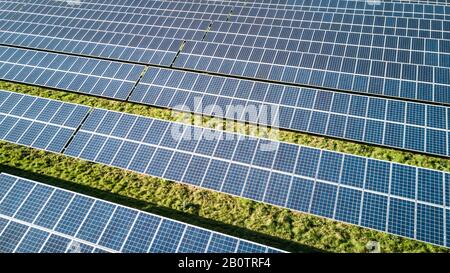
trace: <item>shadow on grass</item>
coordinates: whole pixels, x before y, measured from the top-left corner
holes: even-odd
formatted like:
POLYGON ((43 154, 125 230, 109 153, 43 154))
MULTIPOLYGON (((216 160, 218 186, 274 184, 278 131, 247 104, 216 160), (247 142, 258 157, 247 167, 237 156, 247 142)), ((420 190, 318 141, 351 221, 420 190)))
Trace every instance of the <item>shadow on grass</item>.
POLYGON ((287 240, 249 230, 244 228, 235 226, 199 216, 161 206, 105 191, 49 176, 27 171, 21 169, 0 164, 0 172, 3 172, 43 183, 94 197, 141 210, 190 224, 252 241, 267 245, 291 252, 325 252, 322 250, 287 240))

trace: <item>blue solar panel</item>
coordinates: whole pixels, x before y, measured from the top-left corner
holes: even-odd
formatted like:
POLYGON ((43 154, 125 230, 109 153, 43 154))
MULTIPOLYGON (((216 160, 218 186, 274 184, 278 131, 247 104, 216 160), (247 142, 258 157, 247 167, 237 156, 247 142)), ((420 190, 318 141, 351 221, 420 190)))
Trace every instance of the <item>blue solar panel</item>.
POLYGON ((89 242, 94 243, 98 241, 101 234, 108 222, 114 212, 114 205, 108 203, 100 202, 95 202, 95 203, 85 219, 83 223, 77 232, 76 237, 89 242))
POLYGON ((39 207, 44 205, 50 196, 53 192, 52 188, 39 185, 34 187, 31 193, 27 197, 23 204, 22 204, 20 208, 15 214, 15 218, 24 221, 33 222, 37 216, 39 212, 34 207, 39 207))
POLYGON ((180 223, 170 221, 166 220, 163 220, 159 227, 158 234, 157 238, 154 240, 150 250, 150 252, 162 252, 173 253, 177 252, 177 249, 186 228, 186 226, 180 223))
MULTIPOLYGON (((221 186, 220 191, 221 191, 235 195, 241 195, 241 193, 243 189, 245 180, 242 179, 242 177, 247 177, 247 176, 249 169, 247 166, 244 166, 236 164, 230 164, 229 168, 228 169, 227 174, 221 186)), ((185 181, 189 182, 189 180, 185 181)), ((206 169, 206 167, 203 168, 206 169)), ((202 171, 205 172, 205 170, 202 171)))
MULTIPOLYGON (((204 230, 194 227, 188 226, 185 231, 183 239, 178 247, 178 252, 183 253, 205 253, 211 234, 204 230)), ((262 246, 253 244, 245 241, 241 241, 241 243, 250 245, 256 248, 255 249, 252 253, 261 253, 266 251, 263 249, 255 250, 259 247, 265 248, 262 246)), ((240 253, 244 251, 238 249, 237 252, 240 253)))
POLYGON ((149 247, 161 221, 162 220, 158 217, 146 214, 140 214, 137 218, 134 224, 133 228, 130 232, 127 242, 124 245, 122 249, 123 252, 136 253, 143 253, 147 252, 149 247))
POLYGON ((53 229, 63 214, 66 208, 70 204, 72 197, 73 199, 73 194, 63 191, 55 191, 53 195, 50 197, 37 218, 36 217, 35 223, 40 226, 50 229, 53 229))
POLYGON ((390 192, 395 195, 411 199, 416 199, 415 186, 417 178, 416 177, 416 168, 402 165, 393 165, 392 170, 391 185, 390 192))
POLYGON ((207 250, 208 253, 217 253, 215 252, 224 253, 231 253, 236 252, 236 249, 238 241, 237 239, 228 237, 218 234, 213 234, 210 240, 207 250))
POLYGON ((414 224, 415 210, 415 206, 414 202, 393 198, 391 198, 389 204, 389 222, 388 231, 402 236, 409 237, 414 237, 414 224))
POLYGON ((22 239, 22 240, 16 249, 16 252, 21 253, 38 253, 43 245, 46 241, 49 235, 50 234, 46 232, 39 229, 34 228, 30 228, 28 232, 22 239))
POLYGON ((269 182, 265 191, 264 201, 276 205, 281 206, 285 206, 286 201, 289 190, 291 183, 292 177, 288 175, 276 173, 272 173, 269 182))
POLYGON ((144 68, 144 66, 70 56, 60 55, 53 53, 44 53, 33 50, 29 50, 0 46, 0 79, 66 90, 100 96, 126 100, 144 68))
MULTIPOLYGON (((158 146, 167 142, 165 138, 173 136, 169 133, 156 135, 146 128, 140 128, 147 132, 133 157, 122 165, 110 165, 123 168, 128 165, 128 169, 198 186, 298 210, 383 231, 389 228, 389 232, 400 234, 396 229, 402 229, 397 222, 395 206, 389 207, 389 199, 394 197, 404 199, 409 202, 416 202, 416 191, 419 202, 428 205, 443 206, 443 172, 417 168, 388 162, 293 145, 228 133, 215 132, 220 138, 209 141, 209 152, 205 152, 205 147, 200 146, 204 139, 196 139, 200 144, 191 151, 158 146), (256 148, 253 158, 245 163, 235 160, 238 143, 244 140, 256 148), (272 147, 271 152, 265 151, 262 147, 272 147), (145 148, 150 154, 138 153, 145 148), (154 138, 147 135, 153 135, 158 141, 159 145, 155 144, 154 138), (219 147, 228 151, 218 152, 219 147), (395 217, 393 221, 389 222, 389 217, 395 217), (132 169, 131 166, 144 166, 132 169), (390 208, 392 215, 387 215, 390 208), (262 156, 268 153, 272 156, 262 156)), ((79 142, 86 142, 85 134, 103 137, 111 141, 111 136, 101 135, 93 131, 82 129, 66 150, 67 154, 86 159, 78 150, 79 142)), ((167 128, 181 126, 179 132, 194 132, 193 127, 148 118, 148 124, 158 124, 158 128, 167 128)), ((108 112, 104 110, 95 109, 85 124, 94 124, 96 117, 105 115, 95 112, 108 112)), ((214 134, 213 130, 196 128, 201 131, 197 136, 207 137, 209 132, 214 134)), ((115 117, 116 124, 107 126, 119 126, 125 114, 115 117)), ((102 148, 100 153, 118 150, 99 144, 102 148)), ((134 143, 126 137, 119 141, 134 143)), ((99 126, 90 126, 99 132, 99 126)), ((406 237, 416 238, 407 233, 406 237)), ((411 225, 411 219, 406 224, 411 225)), ((130 130, 139 130, 137 127, 130 130)))
POLYGON ((68 207, 64 214, 60 219, 55 229, 55 231, 63 233, 72 236, 74 236, 78 229, 81 225, 87 214, 94 202, 86 197, 82 196, 75 196, 71 203, 68 207))
POLYGON ((402 3, 391 4, 379 3, 372 5, 358 1, 300 1, 287 6, 266 5, 259 3, 236 4, 228 21, 214 21, 202 41, 188 41, 175 62, 175 66, 212 72, 331 88, 411 99, 449 103, 448 88, 448 50, 443 49, 448 43, 450 25, 444 19, 448 20, 448 11, 439 6, 416 4, 414 6, 402 3))
POLYGON ((53 234, 47 239, 47 240, 45 244, 40 251, 40 252, 45 253, 64 253, 68 247, 70 243, 70 239, 53 234))
POLYGON ((113 249, 119 251, 131 228, 138 213, 122 207, 118 207, 115 211, 110 220, 109 225, 105 229, 99 242, 99 244, 108 248, 113 249))
POLYGON ((427 202, 441 205, 444 202, 443 197, 443 174, 440 172, 429 170, 419 169, 418 174, 418 197, 417 195, 418 200, 425 201, 427 202))
POLYGON ((13 194, 6 196, 2 199, 2 203, 0 205, 0 213, 5 214, 3 215, 13 216, 22 203, 25 201, 29 193, 33 189, 33 185, 32 184, 25 181, 20 181, 19 183, 15 183, 15 184, 11 190, 13 194))
MULTIPOLYGON (((188 3, 155 1, 135 4, 123 3, 133 17, 102 3, 82 3, 82 16, 75 17, 76 8, 47 0, 41 3, 0 2, 0 35, 4 44, 166 66, 267 80, 271 83, 161 68, 149 68, 131 94, 143 66, 2 46, 0 50, 0 75, 6 79, 101 95, 136 102, 327 136, 347 139, 441 156, 449 156, 450 117, 448 107, 406 101, 402 99, 450 105, 449 87, 450 9, 437 0, 401 3, 389 0, 374 6, 362 1, 302 1, 280 0, 188 3), (279 84, 275 82, 350 91, 359 95, 279 84), (256 113, 233 112, 232 106, 255 106, 256 113), (102 25, 90 18, 99 11, 107 11, 101 14, 102 25), (72 20, 72 26, 61 26, 61 15, 72 20), (265 106, 275 114, 262 121, 265 106), (29 20, 23 21, 24 14, 29 14, 29 20), (221 111, 206 106, 217 105, 221 111), (39 34, 31 29, 44 29, 39 34), (381 95, 395 99, 376 98, 381 95)), ((439 245, 447 245, 445 207, 449 203, 447 174, 441 172, 211 130, 200 129, 201 139, 187 140, 173 137, 174 130, 187 136, 194 127, 110 111, 94 109, 72 140, 72 136, 86 116, 89 109, 73 105, 0 91, 0 138, 4 140, 193 185, 215 190, 439 245), (208 132, 220 135, 223 139, 204 139, 208 132), (262 149, 267 144, 273 144, 275 149, 262 149)), ((155 236, 145 236, 142 242, 127 243, 127 238, 138 238, 133 228, 141 221, 139 213, 98 201, 86 201, 60 190, 8 182, 0 188, 7 198, 0 197, 0 211, 15 225, 14 219, 35 223, 48 233, 31 235, 44 238, 42 243, 29 246, 39 251, 64 252, 74 249, 89 251, 167 252, 256 250, 261 248, 216 234, 210 236, 176 222, 146 220, 155 236), (184 241, 193 242, 197 235, 199 245, 182 245, 184 241), (32 206, 40 206, 43 210, 33 211, 32 206), (37 198, 41 193, 45 202, 37 198)), ((16 246, 19 242, 3 243, 9 252, 8 244, 16 246)), ((27 237, 27 230, 17 238, 27 237)))
POLYGON ((327 152, 322 152, 320 164, 317 178, 323 180, 327 181, 338 182, 340 177, 342 161, 343 156, 340 154, 331 153, 327 152))
POLYGON ((3 231, 0 237, 0 252, 3 253, 9 253, 13 252, 22 237, 26 232, 28 228, 26 225, 18 224, 20 223, 10 222, 3 231))
POLYGON ((43 184, 2 173, 0 177, 0 185, 10 185, 1 188, 0 192, 4 197, 0 199, 0 252, 62 253, 75 252, 89 253, 96 252, 201 252, 213 251, 226 252, 267 252, 268 250, 278 252, 279 250, 192 226, 154 215, 106 202, 97 199, 48 186, 43 184), (21 197, 28 191, 28 187, 34 189, 30 194, 47 191, 49 194, 42 196, 42 201, 32 197, 23 201, 21 197), (235 246, 239 243, 243 246, 238 249, 230 247, 229 241, 235 246), (29 214, 19 214, 27 210, 29 214))
POLYGON ((389 163, 380 161, 372 160, 369 159, 367 165, 366 182, 365 186, 367 189, 385 193, 388 193, 389 185, 390 170, 391 166, 389 163))
POLYGON ((78 5, 68 5, 63 2, 56 2, 47 0, 39 3, 21 2, 7 2, 1 3, 1 39, 4 44, 69 53, 99 57, 111 59, 170 66, 182 44, 186 40, 201 40, 211 21, 216 20, 226 20, 232 6, 225 4, 220 4, 216 2, 205 3, 151 1, 140 3, 121 3, 127 8, 126 12, 117 9, 116 5, 106 5, 102 3, 82 2, 78 5), (71 21, 70 25, 63 23, 63 17, 71 21), (97 13, 101 13, 101 21, 92 19, 98 17, 97 13), (20 22, 21 28, 14 27, 20 22), (133 14, 133 20, 128 14, 133 14))
POLYGON ((384 231, 386 227, 387 203, 388 199, 387 197, 366 192, 363 196, 363 202, 360 223, 362 226, 379 230, 384 231))
POLYGON ((314 181, 300 178, 293 178, 289 194, 287 201, 287 207, 298 211, 307 212, 309 211, 310 203, 311 198, 314 184, 314 181))
MULTIPOLYGON (((249 112, 253 109, 260 115, 249 114, 228 110, 227 118, 264 125, 346 139, 397 148, 444 156, 448 156, 446 134, 447 130, 445 122, 447 118, 446 107, 365 96, 344 94, 337 92, 310 89, 277 84, 262 83, 248 80, 239 80, 216 76, 159 68, 150 68, 131 95, 130 100, 135 102, 162 107, 168 107, 196 113, 222 117, 227 110, 222 104, 223 100, 227 100, 232 109, 242 109, 249 112), (157 99, 168 92, 175 94, 188 94, 192 98, 202 102, 201 107, 192 105, 190 101, 185 99, 171 103, 178 97, 171 95, 167 102, 163 104, 157 99), (182 85, 185 79, 197 83, 201 80, 206 82, 198 86, 191 84, 182 85), (243 86, 249 89, 249 95, 244 96, 245 100, 241 100, 243 86), (272 111, 275 118, 265 118, 272 111), (213 106, 221 111, 210 112, 213 106), (173 82, 170 86, 164 82, 173 82), (149 94, 155 99, 150 99, 149 94)), ((229 149, 224 150, 231 153, 229 149)))
POLYGON ((362 192, 357 190, 341 187, 338 193, 338 198, 336 206, 335 218, 338 220, 350 223, 357 224, 359 223, 359 217, 361 208, 360 204, 361 204, 362 192))
MULTIPOLYGON (((268 171, 256 169, 251 169, 246 180, 246 181, 243 192, 243 196, 252 199, 258 200, 262 200, 268 179, 269 179, 270 172, 268 171)), ((209 185, 205 185, 206 188, 209 185)))
MULTIPOLYGON (((444 211, 442 208, 429 206, 422 204, 417 204, 417 237, 421 240, 427 241, 439 245, 444 245, 444 211)), ((447 229, 448 231, 448 224, 447 229)))
POLYGON ((61 152, 64 148, 75 131, 88 113, 89 108, 84 106, 61 102, 5 91, 0 91, 4 99, 0 104, 0 114, 3 118, 0 121, 0 138, 12 142, 41 149, 57 152, 61 152))
POLYGON ((326 217, 333 218, 334 209, 335 205, 335 201, 337 194, 337 186, 318 182, 316 182, 311 203, 311 207, 310 212, 317 215, 326 217))
MULTIPOLYGON (((191 126, 98 109, 94 109, 89 115, 66 149, 64 154, 118 167, 245 197, 272 204, 385 231, 388 227, 390 231, 399 226, 386 227, 387 224, 396 225, 395 221, 390 223, 388 212, 396 207, 389 207, 389 198, 401 198, 411 202, 416 202, 416 190, 418 201, 426 205, 435 206, 442 206, 444 201, 443 192, 444 175, 442 172, 401 165, 387 162, 261 139, 209 129, 195 128, 191 126), (195 145, 186 151, 178 148, 185 140, 172 136, 173 128, 184 137, 195 131, 195 145), (249 146, 256 150, 251 158, 243 159, 242 155, 237 155, 249 146), (130 120, 136 121, 126 130, 131 133, 124 134, 112 129, 125 127, 130 120), (349 200, 360 200, 360 208, 356 205, 352 206, 349 200), (360 198, 358 192, 349 192, 350 189, 365 191, 360 198), (207 140, 211 135, 221 137, 207 140)), ((38 218, 32 213, 26 214, 18 213, 25 219, 36 217, 36 222, 48 228, 54 228, 66 205, 58 192, 54 192, 38 218)), ((109 218, 96 222, 98 215, 83 222, 77 237, 95 244, 99 240, 109 218)), ((35 193, 30 189, 25 189, 22 198, 28 197, 32 200, 35 193)), ((112 208, 104 205, 107 212, 101 215, 113 215, 112 208)), ((10 206, 6 198, 3 206, 15 207, 12 201, 10 206)), ((119 252, 119 245, 109 246, 119 252)), ((80 222, 79 217, 73 220, 75 224, 80 222)), ((10 189, 10 184, 5 184, 5 190, 10 189)), ((59 228, 64 229, 62 219, 59 228)))

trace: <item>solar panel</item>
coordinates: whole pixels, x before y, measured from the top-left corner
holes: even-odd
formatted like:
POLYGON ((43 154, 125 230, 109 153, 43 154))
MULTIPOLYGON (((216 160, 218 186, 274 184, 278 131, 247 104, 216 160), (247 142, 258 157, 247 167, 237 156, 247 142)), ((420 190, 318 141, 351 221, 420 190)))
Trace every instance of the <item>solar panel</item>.
MULTIPOLYGON (((22 82, 86 93, 258 124, 442 156, 450 156, 450 115, 446 105, 450 105, 450 5, 442 0, 383 1, 374 5, 367 1, 299 0, 229 1, 122 1, 90 0, 74 6, 48 0, 33 3, 19 1, 0 1, 0 40, 11 47, 0 46, 0 77, 11 81, 22 82), (131 93, 143 70, 142 66, 16 48, 16 46, 200 71, 242 77, 236 78, 151 67, 131 93), (231 111, 245 107, 256 108, 256 115, 231 111), (268 108, 272 115, 263 120, 262 112, 268 108)), ((438 245, 449 247, 448 234, 450 174, 437 171, 262 139, 105 110, 82 108, 74 119, 70 117, 78 106, 0 91, 0 139, 217 191, 438 245)), ((168 221, 137 220, 139 212, 106 203, 84 218, 86 227, 78 233, 77 211, 88 210, 94 206, 78 199, 74 194, 63 191, 56 193, 24 183, 17 183, 17 197, 6 200, 0 194, 0 213, 4 206, 5 214, 0 220, 0 248, 8 252, 17 251, 22 239, 34 252, 63 252, 79 245, 88 252, 115 251, 155 252, 210 251, 268 251, 264 246, 253 247, 236 239, 168 221), (9 213, 17 210, 28 197, 40 204, 37 196, 48 196, 46 200, 55 204, 47 211, 29 210, 17 215, 34 221, 32 227, 9 213), (147 237, 127 231, 139 224, 149 230, 147 237), (60 214, 71 214, 69 221, 61 221, 60 214), (125 242, 138 237, 146 238, 144 242, 125 242), (191 242, 193 246, 181 247, 182 239, 191 242), (24 239, 31 228, 35 228, 28 239, 24 239)))
MULTIPOLYGON (((136 102, 204 114, 228 118, 287 129, 347 139, 443 156, 447 156, 448 134, 445 121, 448 110, 443 107, 385 99, 343 94, 335 92, 301 88, 214 76, 151 67, 131 95, 130 100, 136 102), (258 115, 247 115, 232 110, 245 109, 256 109, 258 115), (210 112, 213 104, 219 106, 222 111, 210 112), (270 115, 261 115, 266 110, 270 115), (202 104, 197 106, 196 99, 202 104)), ((79 92, 125 100, 129 95, 140 74, 143 67, 98 60, 25 50, 0 46, 0 71, 4 79, 70 90, 79 92), (2 63, 2 55, 6 61, 2 63)))
POLYGON ((150 68, 146 73, 130 96, 128 100, 149 105, 169 108, 246 122, 333 137, 444 156, 448 156, 448 129, 445 122, 449 109, 444 107, 404 101, 347 94, 343 93, 237 79, 162 68, 150 68), (212 112, 211 105, 217 106, 212 112))
MULTIPOLYGON (((445 214, 450 202, 445 193, 450 186, 450 174, 442 172, 301 146, 192 126, 106 110, 93 109, 64 151, 66 155, 167 179, 300 211, 439 245, 449 246, 442 233, 427 236, 423 231, 419 237, 417 232, 412 236, 404 232, 402 225, 412 226, 417 230, 419 205, 427 218, 437 230, 446 230, 446 226, 439 228, 439 222, 445 223, 445 219, 434 218, 430 213, 434 215, 445 214), (414 209, 414 216, 408 221, 400 213, 410 213, 414 209), (393 200, 402 200, 395 206, 389 206, 393 200), (440 238, 438 244, 434 238, 440 238)), ((41 214, 36 223, 50 227, 56 223, 58 214, 64 209, 67 199, 62 194, 54 197, 59 205, 52 205, 52 211, 41 214)), ((99 228, 90 228, 79 236, 100 238, 99 228)), ((3 206, 14 208, 20 204, 13 200, 3 206)), ((15 93, 1 92, 2 96, 12 96, 5 101, 12 101, 15 93)), ((29 100, 36 99, 30 96, 18 95, 29 100)), ((0 111, 5 111, 4 105, 12 105, 8 103, 0 106, 0 111)), ((9 137, 7 141, 22 144, 9 137)), ((33 217, 25 214, 25 218, 33 217)))
POLYGON ((77 128, 79 127, 89 111, 89 107, 67 103, 25 95, 0 90, 0 139, 32 147, 55 152, 61 152, 68 142, 77 128))
POLYGON ((446 104, 450 103, 448 82, 450 53, 449 49, 450 23, 441 19, 422 19, 364 15, 325 13, 317 10, 289 12, 267 9, 253 5, 248 8, 235 7, 229 21, 215 21, 202 41, 188 41, 173 65, 179 67, 228 75, 234 75, 267 80, 336 89, 347 91, 446 104))
MULTIPOLYGON (((96 109, 90 115, 64 153, 71 156, 138 172, 251 199, 291 209, 387 232, 406 237, 433 243, 431 239, 425 236, 421 238, 400 232, 402 223, 393 220, 387 222, 388 216, 397 219, 396 213, 406 213, 410 208, 388 206, 397 199, 411 203, 416 214, 418 204, 425 206, 427 211, 437 209, 442 215, 449 202, 444 200, 443 189, 449 187, 450 174, 441 172, 361 157, 239 135, 109 111, 96 109)), ((415 215, 405 223, 416 228, 415 219, 420 216, 415 215)), ((427 216, 438 225, 440 219, 427 216)), ((444 233, 439 233, 438 237, 444 241, 444 233)), ((450 246, 446 242, 438 245, 450 246)), ((398 216, 400 220, 404 222, 404 217, 398 216)))
POLYGON ((144 69, 144 66, 100 60, 88 58, 64 55, 32 50, 19 49, 10 47, 0 46, 0 79, 66 90, 94 95, 119 99, 126 99, 129 95, 144 69))
POLYGON ((281 252, 280 250, 168 219, 163 217, 114 204, 94 198, 3 173, 0 176, 0 252, 62 253, 71 253, 75 252, 88 253, 101 251, 106 252, 169 252, 173 253, 198 252, 238 252, 281 252))
MULTIPOLYGON (((264 34, 273 34, 279 32, 285 32, 281 37, 286 38, 287 33, 291 32, 291 37, 299 37, 301 33, 318 28, 319 23, 321 31, 337 31, 338 35, 342 32, 394 35, 404 37, 444 39, 450 36, 448 32, 442 31, 446 21, 436 19, 399 16, 373 15, 357 14, 334 11, 322 11, 318 13, 309 9, 297 9, 293 11, 282 9, 260 8, 254 9, 254 6, 247 5, 242 7, 238 6, 233 9, 233 14, 237 15, 230 18, 230 22, 220 21, 214 23, 212 27, 214 31, 226 33, 229 28, 235 27, 234 23, 241 23, 238 37, 248 33, 251 37, 246 37, 249 41, 255 33, 264 34), (268 32, 265 28, 268 25, 272 26, 268 32), (302 28, 302 30, 295 30, 295 28, 302 28), (283 29, 278 29, 281 25, 283 29)), ((311 36, 300 36, 305 39, 311 36)), ((343 42, 339 39, 338 44, 343 42)))
POLYGON ((257 1, 253 2, 245 1, 237 1, 237 6, 253 6, 273 9, 295 10, 304 9, 302 10, 332 11, 358 14, 377 15, 402 17, 425 18, 449 19, 450 10, 447 1, 443 0, 415 1, 406 1, 392 0, 373 2, 369 2, 361 0, 340 1, 326 0, 311 0, 301 1, 295 0, 283 1, 285 0, 276 1, 270 0, 272 1, 257 1))
POLYGON ((107 58, 111 59, 170 66, 175 58, 184 40, 195 39, 201 39, 212 20, 226 19, 232 7, 215 2, 198 3, 161 1, 148 1, 128 3, 124 2, 115 4, 107 3, 94 3, 82 1, 77 5, 69 5, 63 1, 53 1, 48 0, 33 4, 28 1, 0 1, 0 39, 3 44, 107 58))
MULTIPOLYGON (((448 105, 450 102, 448 84, 448 76, 450 72, 447 68, 379 61, 365 60, 358 61, 352 58, 304 53, 297 51, 258 49, 247 46, 223 44, 211 42, 188 42, 179 57, 175 62, 175 66, 190 69, 262 79, 335 89, 360 93, 366 93, 422 101, 443 103, 448 105), (260 56, 267 56, 267 61, 263 62, 260 56), (294 62, 291 66, 286 62, 294 62)), ((449 59, 446 55, 442 60, 449 59)))

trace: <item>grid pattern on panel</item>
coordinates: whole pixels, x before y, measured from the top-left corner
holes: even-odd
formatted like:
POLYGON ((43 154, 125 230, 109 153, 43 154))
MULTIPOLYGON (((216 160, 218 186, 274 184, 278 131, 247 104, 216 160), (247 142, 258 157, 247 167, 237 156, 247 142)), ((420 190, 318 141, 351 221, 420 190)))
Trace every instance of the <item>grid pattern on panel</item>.
MULTIPOLYGON (((189 225, 158 216, 106 202, 94 198, 60 189, 33 181, 3 173, 0 176, 0 220, 0 252, 46 252, 53 253, 78 252, 206 252, 210 237, 217 237, 224 241, 242 242, 245 247, 242 251, 262 252, 275 251, 279 250, 247 241, 189 225), (30 202, 25 198, 34 192, 49 192, 50 194, 42 197, 43 202, 30 202), (34 218, 18 217, 20 212, 26 210, 33 210, 38 215, 34 218)), ((217 246, 216 251, 225 252, 229 250, 226 244, 217 246)), ((235 248, 232 252, 238 252, 235 248)))
POLYGON ((194 39, 200 41, 212 20, 225 20, 231 10, 231 6, 215 2, 195 3, 188 1, 181 2, 147 1, 120 4, 85 2, 77 6, 47 0, 39 3, 28 3, 24 4, 19 1, 15 1, 0 3, 1 25, 1 39, 4 44, 101 57, 112 59, 155 64, 169 66, 174 59, 183 41, 194 39))
POLYGON ((128 96, 138 79, 144 68, 144 66, 88 58, 71 56, 32 50, 21 49, 10 47, 0 46, 0 79, 66 90, 88 94, 125 100, 128 96))
POLYGON ((61 152, 72 136, 74 132, 81 124, 83 120, 89 111, 89 107, 46 99, 0 90, 0 139, 32 147, 55 152, 61 152))
MULTIPOLYGON (((135 125, 130 128, 126 128, 127 132, 134 132, 132 137, 129 133, 120 132, 112 128, 122 128, 121 123, 133 115, 103 110, 95 109, 86 121, 64 154, 97 162, 100 155, 106 154, 105 161, 110 165, 180 182, 272 204, 333 219, 429 242, 426 237, 418 238, 414 232, 405 232, 405 227, 413 227, 416 220, 416 208, 409 206, 405 215, 405 204, 420 204, 430 209, 444 206, 443 191, 443 172, 407 166, 404 165, 306 147, 272 141, 148 118, 139 117, 146 126, 135 125), (132 143, 138 148, 131 152, 132 156, 122 155, 130 159, 120 165, 114 163, 113 157, 122 157, 116 152, 126 143, 132 143), (237 156, 239 147, 257 147, 250 160, 242 160, 242 156, 237 156), (180 166, 192 166, 196 172, 179 171, 180 166), (84 152, 88 149, 94 151, 88 158, 84 152), (260 164, 259 156, 265 161, 269 160, 270 164, 260 164), (262 157, 261 153, 272 153, 271 157, 262 157), (272 147, 273 150, 265 151, 260 147, 272 147), (206 138, 211 144, 202 146, 206 138), (116 144, 107 146, 108 142, 116 144), (406 178, 408 183, 402 183, 406 178)), ((436 218, 435 226, 439 226, 440 219, 436 218)), ((437 237, 444 239, 442 231, 437 237)))
POLYGON ((448 156, 447 144, 449 132, 445 121, 450 112, 448 107, 357 95, 353 95, 336 92, 243 80, 161 68, 150 68, 130 96, 130 101, 162 107, 232 119, 264 125, 340 138, 443 156, 448 156), (251 109, 256 109, 257 114, 248 115, 244 110, 232 114, 230 109, 246 109, 249 113, 251 109), (210 111, 213 106, 217 111, 210 111))

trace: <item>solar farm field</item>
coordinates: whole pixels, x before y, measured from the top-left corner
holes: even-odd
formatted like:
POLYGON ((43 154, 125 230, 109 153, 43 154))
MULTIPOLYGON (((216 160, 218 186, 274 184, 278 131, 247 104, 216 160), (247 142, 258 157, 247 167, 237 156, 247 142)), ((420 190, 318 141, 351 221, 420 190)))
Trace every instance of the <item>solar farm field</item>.
POLYGON ((133 252, 165 253, 216 252, 222 253, 325 252, 449 252, 450 220, 450 7, 445 1, 276 0, 250 1, 173 0, 131 1, 126 0, 52 1, 18 1, 0 1, 0 252, 133 252))

